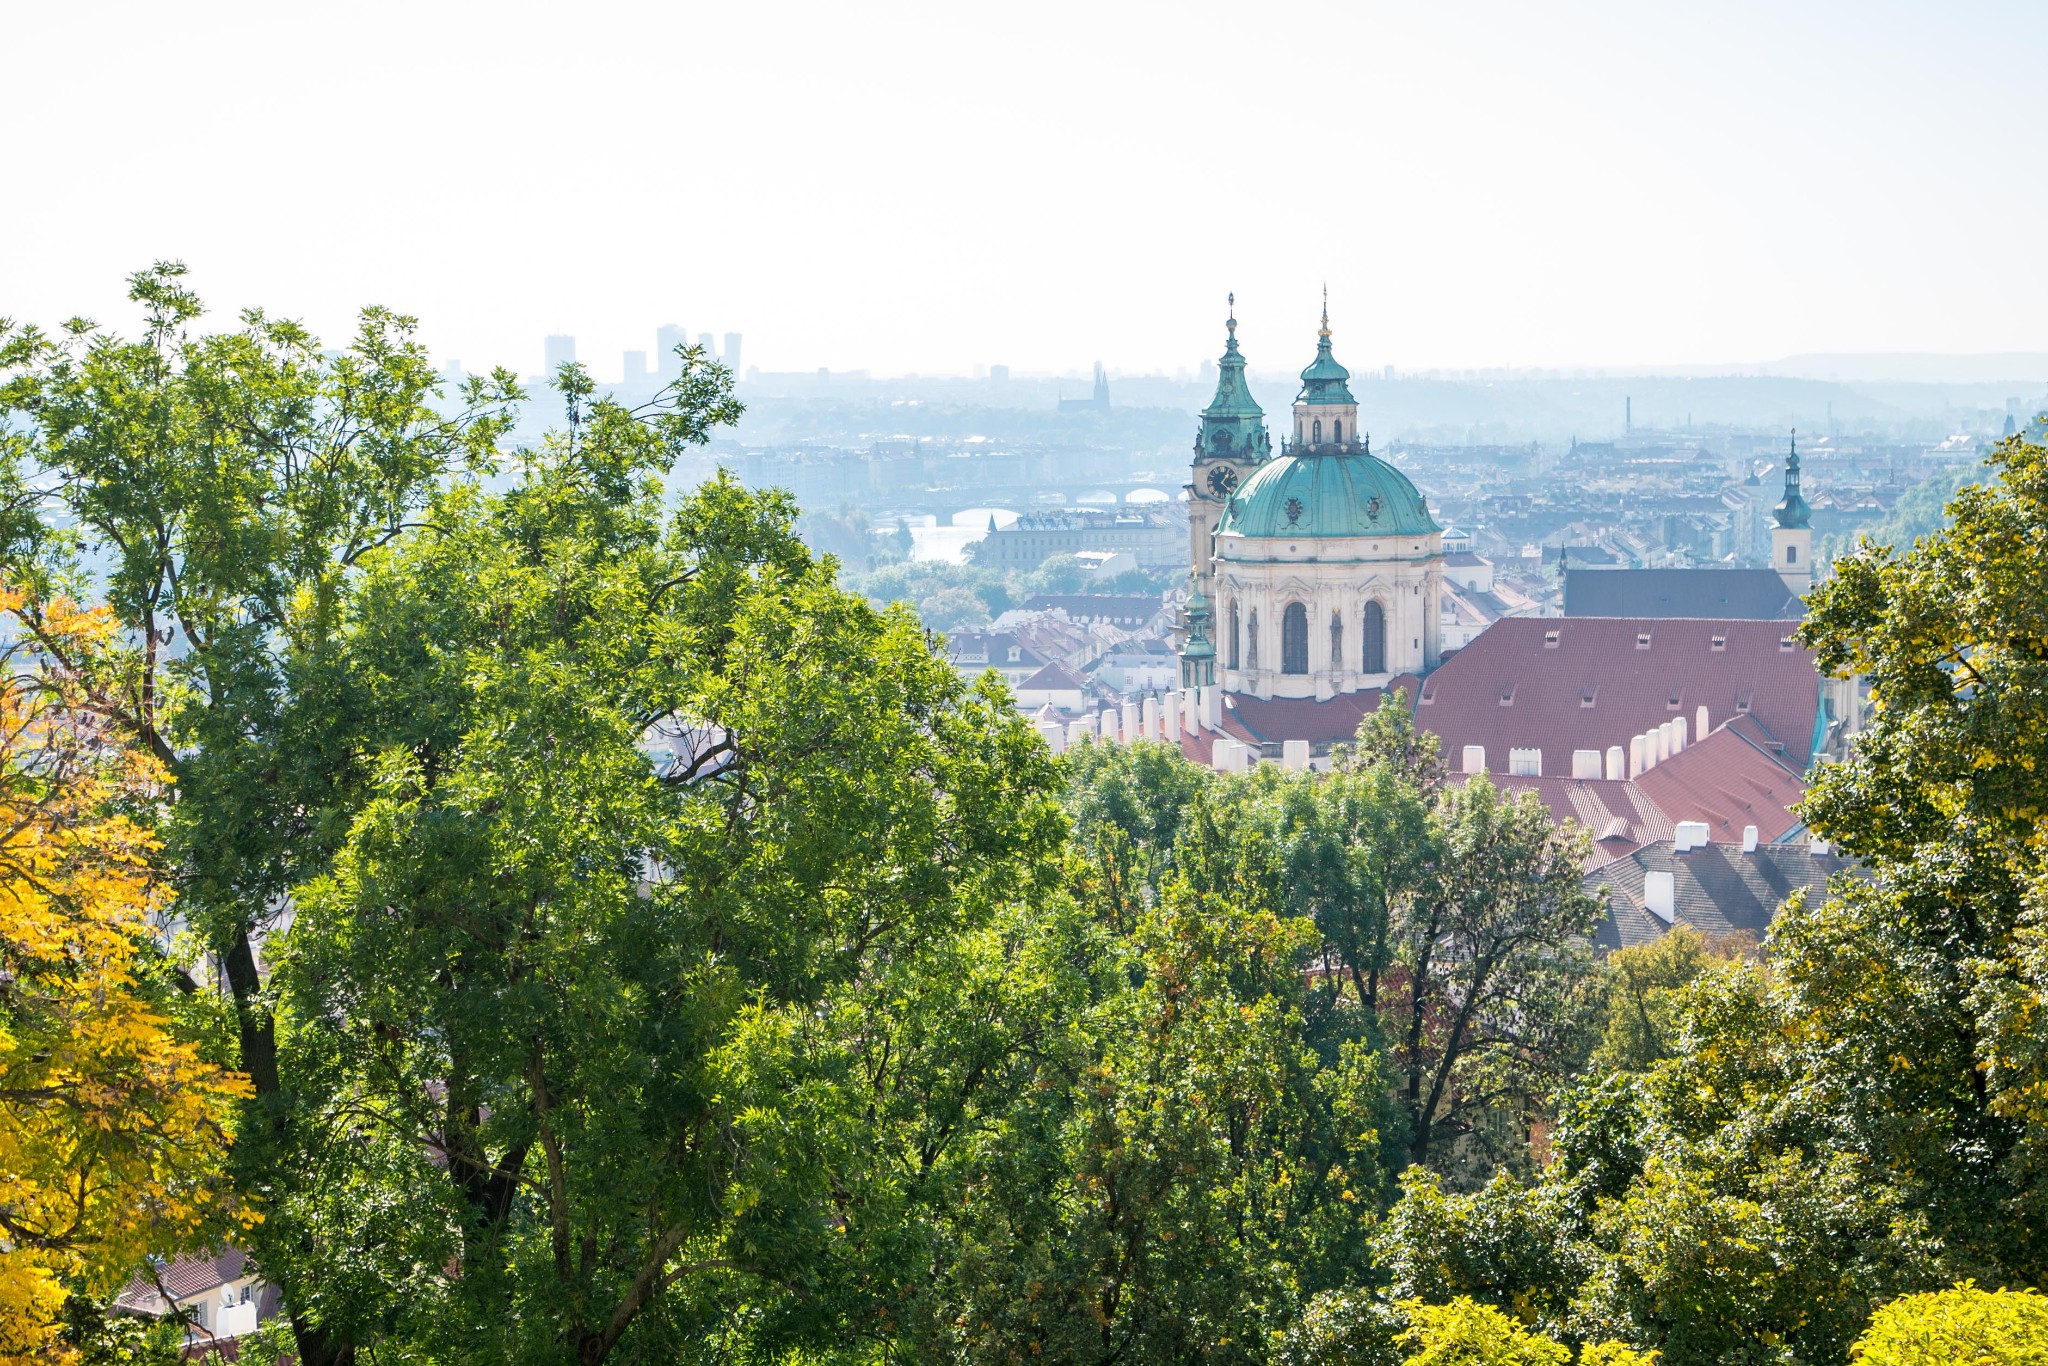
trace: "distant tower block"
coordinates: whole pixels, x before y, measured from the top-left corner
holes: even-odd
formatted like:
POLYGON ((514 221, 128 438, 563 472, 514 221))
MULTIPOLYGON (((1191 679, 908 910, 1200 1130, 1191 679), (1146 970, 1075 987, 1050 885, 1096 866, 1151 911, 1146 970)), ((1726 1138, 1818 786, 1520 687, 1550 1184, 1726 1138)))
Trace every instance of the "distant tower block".
POLYGON ((677 349, 687 345, 688 337, 686 329, 676 324, 664 324, 657 329, 657 372, 664 381, 672 380, 679 375, 681 362, 676 353, 677 349))
POLYGON ((742 334, 738 332, 729 332, 724 335, 724 350, 720 361, 737 376, 741 368, 741 356, 742 334))
POLYGON ((698 333, 697 343, 703 350, 707 358, 716 359, 714 335, 708 332, 698 333))
POLYGON ((574 336, 563 334, 548 335, 544 340, 544 372, 552 377, 562 365, 574 363, 576 358, 574 336))
POLYGON ((648 357, 646 351, 630 350, 624 353, 622 372, 622 384, 629 389, 643 386, 648 378, 648 357))

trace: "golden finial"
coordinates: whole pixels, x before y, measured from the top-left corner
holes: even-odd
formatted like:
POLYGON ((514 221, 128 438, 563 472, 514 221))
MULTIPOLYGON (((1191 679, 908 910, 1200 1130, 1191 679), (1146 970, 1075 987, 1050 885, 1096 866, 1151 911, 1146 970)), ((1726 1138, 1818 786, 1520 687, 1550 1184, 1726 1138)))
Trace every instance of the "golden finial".
POLYGON ((1234 290, 1227 295, 1229 309, 1227 323, 1229 334, 1234 338, 1236 323, 1234 312, 1234 290))
POLYGON ((1323 286, 1323 303, 1321 325, 1318 336, 1326 341, 1330 336, 1327 300, 1328 291, 1326 281, 1323 286))

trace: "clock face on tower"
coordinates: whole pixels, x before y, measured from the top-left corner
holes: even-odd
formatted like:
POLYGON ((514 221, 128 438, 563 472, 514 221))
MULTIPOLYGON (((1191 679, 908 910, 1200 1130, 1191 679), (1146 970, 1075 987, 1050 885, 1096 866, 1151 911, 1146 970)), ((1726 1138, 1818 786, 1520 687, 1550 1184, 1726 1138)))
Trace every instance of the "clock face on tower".
POLYGON ((1214 495, 1220 498, 1228 497, 1238 484, 1239 478, 1237 471, 1229 465, 1219 465, 1211 470, 1207 480, 1209 488, 1214 495))

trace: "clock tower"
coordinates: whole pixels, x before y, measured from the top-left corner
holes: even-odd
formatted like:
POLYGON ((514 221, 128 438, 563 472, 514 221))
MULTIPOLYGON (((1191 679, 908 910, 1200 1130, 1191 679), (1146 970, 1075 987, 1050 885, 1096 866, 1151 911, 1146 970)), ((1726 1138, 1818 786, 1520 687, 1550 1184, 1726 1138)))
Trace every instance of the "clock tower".
POLYGON ((1191 571, 1197 596, 1206 594, 1210 587, 1216 527, 1229 500, 1242 479, 1271 456, 1271 444, 1261 408, 1251 396, 1246 379, 1246 364, 1235 337, 1234 294, 1229 296, 1226 350, 1219 360, 1218 384, 1212 401, 1202 412, 1192 460, 1192 482, 1188 485, 1191 546, 1191 571))

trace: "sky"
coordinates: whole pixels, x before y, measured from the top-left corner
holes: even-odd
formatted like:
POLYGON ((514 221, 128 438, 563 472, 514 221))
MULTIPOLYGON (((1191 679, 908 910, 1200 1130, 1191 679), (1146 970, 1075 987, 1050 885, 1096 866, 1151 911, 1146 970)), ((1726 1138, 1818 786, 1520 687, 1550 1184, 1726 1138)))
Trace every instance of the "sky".
POLYGON ((1308 361, 1325 283, 1339 358, 1358 367, 1642 366, 1761 361, 1798 352, 2048 352, 2048 180, 2039 167, 2048 114, 2048 3, 1591 0, 1306 3, 1119 0, 498 4, 15 3, 6 6, 0 67, 13 116, 0 207, 0 315, 49 325, 76 314, 131 328, 124 277, 158 258, 182 259, 223 325, 252 304, 342 338, 365 303, 412 313, 438 358, 537 371, 546 333, 568 333, 600 379, 665 322, 745 337, 743 365, 935 374, 1000 362, 1020 372, 1190 371, 1220 349, 1225 293, 1236 292, 1241 340, 1256 369, 1293 370, 1308 361))

